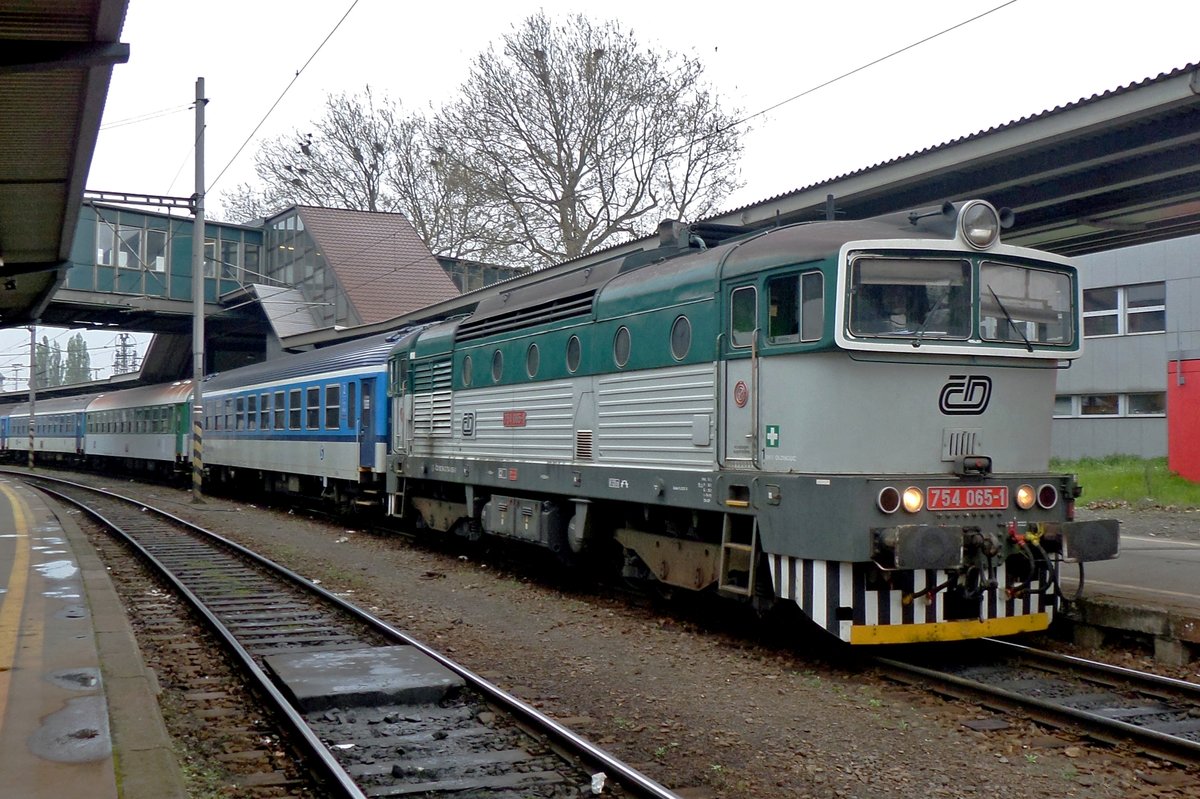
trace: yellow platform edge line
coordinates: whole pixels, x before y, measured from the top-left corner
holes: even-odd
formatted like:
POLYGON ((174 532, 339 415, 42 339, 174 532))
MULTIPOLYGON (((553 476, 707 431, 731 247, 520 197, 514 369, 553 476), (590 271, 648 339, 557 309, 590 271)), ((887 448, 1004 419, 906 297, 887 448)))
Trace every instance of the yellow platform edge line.
POLYGON ((1012 635, 1020 633, 1042 631, 1050 626, 1050 614, 1043 612, 1028 615, 984 620, 964 620, 917 624, 877 625, 856 625, 851 628, 850 644, 889 644, 963 640, 982 637, 1012 635))
POLYGON ((11 671, 14 666, 22 612, 27 588, 31 544, 29 539, 30 529, 24 501, 7 485, 0 483, 0 491, 9 501, 13 510, 15 532, 13 564, 9 576, 6 593, 0 597, 0 729, 3 729, 11 680, 11 671))

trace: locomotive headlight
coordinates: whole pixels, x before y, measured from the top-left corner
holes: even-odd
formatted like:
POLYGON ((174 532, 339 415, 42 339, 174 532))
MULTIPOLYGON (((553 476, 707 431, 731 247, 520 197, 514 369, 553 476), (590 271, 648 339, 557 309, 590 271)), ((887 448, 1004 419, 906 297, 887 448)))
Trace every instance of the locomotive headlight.
POLYGON ((1027 484, 1020 485, 1016 492, 1016 503, 1020 509, 1027 510, 1032 507, 1036 499, 1037 494, 1032 486, 1027 484))
POLYGON ((907 487, 903 494, 903 505, 905 510, 910 513, 915 513, 921 510, 924 505, 924 498, 921 489, 914 487, 907 487))
POLYGON ((962 236, 971 246, 980 249, 984 249, 994 244, 998 239, 1001 224, 998 212, 990 204, 980 201, 974 201, 966 205, 959 214, 959 225, 962 236))
POLYGON ((893 513, 899 509, 901 502, 901 494, 895 487, 887 486, 881 490, 877 496, 877 507, 883 512, 887 514, 893 513))

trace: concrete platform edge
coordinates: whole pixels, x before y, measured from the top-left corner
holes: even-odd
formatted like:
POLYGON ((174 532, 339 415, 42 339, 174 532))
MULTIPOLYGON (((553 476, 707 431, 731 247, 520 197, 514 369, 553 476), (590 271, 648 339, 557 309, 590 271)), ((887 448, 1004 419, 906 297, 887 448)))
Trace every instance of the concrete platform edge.
POLYGON ((188 795, 180 767, 157 700, 156 681, 145 665, 124 608, 105 567, 87 537, 62 506, 49 497, 44 497, 47 505, 58 520, 77 558, 92 617, 111 726, 118 793, 122 799, 186 799, 188 795))

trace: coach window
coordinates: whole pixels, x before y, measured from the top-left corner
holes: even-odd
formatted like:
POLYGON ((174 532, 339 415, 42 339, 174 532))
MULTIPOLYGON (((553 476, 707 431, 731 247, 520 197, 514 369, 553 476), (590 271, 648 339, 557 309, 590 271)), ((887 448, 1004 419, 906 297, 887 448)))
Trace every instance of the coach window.
POLYGON ((271 410, 270 403, 271 395, 268 393, 262 393, 259 401, 260 413, 260 429, 267 430, 271 428, 271 410))
POLYGON ((279 391, 274 394, 273 414, 274 414, 273 428, 277 430, 282 430, 286 429, 285 423, 286 417, 286 413, 285 392, 279 391))
POLYGON ((491 371, 493 381, 498 383, 502 377, 503 371, 503 355, 501 350, 497 349, 494 353, 492 360, 491 371))
POLYGON ((471 354, 466 354, 463 359, 461 376, 464 387, 470 387, 472 382, 472 376, 473 360, 471 354))
POLYGON ((675 360, 682 361, 687 355, 690 349, 692 331, 690 322, 686 316, 681 315, 675 319, 671 329, 670 344, 672 355, 675 360))
POLYGON ((244 396, 240 396, 236 398, 236 415, 235 430, 241 430, 245 429, 245 415, 246 409, 244 396))
POLYGON ((340 429, 340 411, 341 409, 340 398, 341 385, 336 384, 326 386, 325 395, 325 429, 332 430, 340 429))
POLYGON ((527 350, 526 369, 527 374, 531 379, 537 376, 540 363, 540 356, 539 349, 536 343, 530 343, 527 350))
POLYGON ((225 425, 225 430, 234 430, 235 428, 233 398, 226 398, 224 401, 225 425))
POLYGON ((307 429, 319 429, 320 425, 320 397, 321 393, 319 387, 308 387, 306 394, 306 425, 307 429))
POLYGON ((289 392, 289 406, 288 411, 289 429, 298 430, 301 428, 301 405, 302 393, 300 389, 294 389, 289 392))
POLYGON ((730 312, 731 345, 740 348, 751 346, 756 326, 757 299, 755 287, 743 287, 735 290, 731 295, 730 312))
POLYGON ((566 353, 566 365, 569 372, 573 374, 577 371, 581 363, 581 344, 580 339, 573 334, 568 341, 566 353))
POLYGON ((247 406, 246 421, 246 430, 257 430, 258 426, 258 395, 250 394, 246 399, 247 406))

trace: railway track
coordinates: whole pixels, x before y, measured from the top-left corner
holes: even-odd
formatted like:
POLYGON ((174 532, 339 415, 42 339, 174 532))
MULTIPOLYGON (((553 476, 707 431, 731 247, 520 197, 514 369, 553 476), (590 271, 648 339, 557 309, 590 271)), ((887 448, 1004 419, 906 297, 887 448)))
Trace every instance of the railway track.
POLYGON ((875 659, 885 676, 957 697, 983 698, 983 704, 1007 712, 1020 712, 1040 722, 1056 726, 1071 726, 1087 737, 1112 744, 1131 744, 1146 753, 1187 766, 1200 764, 1200 685, 1085 659, 1052 653, 1005 641, 986 640, 971 648, 971 656, 964 657, 964 647, 956 647, 951 655, 945 648, 910 653, 899 659, 883 658, 875 659))
POLYGON ((329 796, 362 797, 481 795, 555 799, 602 793, 606 796, 675 799, 676 795, 534 709, 410 637, 308 581, 234 543, 145 503, 99 489, 49 477, 23 475, 21 479, 79 508, 127 542, 180 593, 224 643, 287 730, 294 746, 304 755, 329 796))

